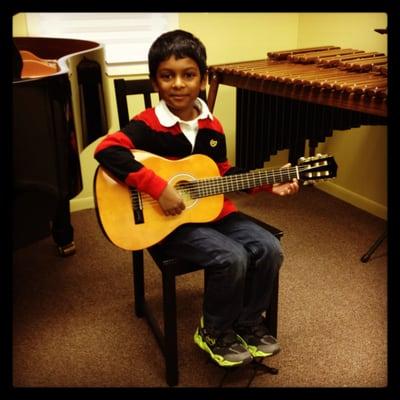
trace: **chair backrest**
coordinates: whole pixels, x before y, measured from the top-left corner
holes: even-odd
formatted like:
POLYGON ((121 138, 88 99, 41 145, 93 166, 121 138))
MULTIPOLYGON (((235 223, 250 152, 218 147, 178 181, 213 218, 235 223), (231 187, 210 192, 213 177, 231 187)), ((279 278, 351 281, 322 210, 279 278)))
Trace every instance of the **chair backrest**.
MULTIPOLYGON (((130 118, 128 109, 128 105, 127 96, 132 95, 143 95, 144 99, 145 108, 149 108, 152 107, 151 94, 157 92, 153 87, 150 79, 135 79, 131 80, 121 79, 115 79, 114 84, 117 107, 118 114, 120 127, 124 126, 129 122, 130 118)), ((199 97, 206 101, 206 91, 201 91, 199 97)))
POLYGON ((151 79, 124 80, 126 79, 115 79, 114 84, 117 108, 119 120, 120 127, 125 126, 129 121, 128 101, 127 96, 131 95, 135 95, 142 94, 144 97, 144 103, 146 108, 150 108, 152 106, 151 97, 151 93, 156 92, 153 87, 150 80, 151 79))

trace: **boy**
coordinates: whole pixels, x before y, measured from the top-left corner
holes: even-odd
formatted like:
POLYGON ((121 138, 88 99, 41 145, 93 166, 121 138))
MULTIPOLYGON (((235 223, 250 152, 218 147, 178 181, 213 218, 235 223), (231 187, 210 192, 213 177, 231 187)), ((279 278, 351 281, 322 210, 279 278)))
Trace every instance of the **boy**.
MULTIPOLYGON (((225 198, 222 211, 214 222, 202 224, 183 224, 161 241, 166 253, 205 266, 205 286, 203 304, 203 316, 194 335, 194 342, 221 366, 232 366, 249 363, 254 357, 263 357, 275 354, 281 349, 278 342, 268 333, 263 315, 268 306, 275 277, 283 259, 279 242, 272 234, 238 214, 235 205, 225 198)), ((230 165, 227 159, 225 138, 221 124, 210 112, 205 102, 198 97, 201 90, 206 88, 207 78, 206 51, 204 45, 188 31, 176 30, 161 35, 152 45, 148 55, 150 78, 161 99, 155 108, 147 109, 137 115, 121 130, 106 136, 95 150, 95 159, 118 179, 154 197, 167 217, 184 212, 185 204, 175 189, 153 171, 136 161, 130 149, 138 148, 175 160, 198 152, 207 155, 217 163, 221 176, 241 172, 230 165)), ((298 191, 298 184, 296 180, 288 183, 269 185, 257 189, 266 190, 279 195, 293 194, 298 191)))

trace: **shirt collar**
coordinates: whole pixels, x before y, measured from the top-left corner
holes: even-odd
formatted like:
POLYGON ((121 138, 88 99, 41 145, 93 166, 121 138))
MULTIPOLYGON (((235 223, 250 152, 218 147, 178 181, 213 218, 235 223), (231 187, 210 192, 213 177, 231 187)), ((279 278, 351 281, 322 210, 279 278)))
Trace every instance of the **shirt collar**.
POLYGON ((186 123, 208 118, 213 119, 213 117, 206 103, 201 99, 197 98, 195 102, 195 107, 199 109, 200 113, 196 118, 191 121, 184 121, 182 120, 170 111, 164 100, 161 100, 157 106, 156 105, 155 112, 157 117, 162 125, 166 127, 171 127, 177 123, 186 123))

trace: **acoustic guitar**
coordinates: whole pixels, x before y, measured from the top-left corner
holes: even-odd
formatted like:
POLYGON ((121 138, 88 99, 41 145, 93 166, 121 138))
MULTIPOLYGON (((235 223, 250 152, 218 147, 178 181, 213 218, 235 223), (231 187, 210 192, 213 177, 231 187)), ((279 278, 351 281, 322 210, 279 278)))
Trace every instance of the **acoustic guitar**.
POLYGON ((148 168, 153 170, 172 185, 182 197, 186 207, 181 214, 173 216, 165 216, 158 202, 149 195, 138 191, 115 179, 101 166, 97 167, 94 180, 94 190, 96 209, 100 224, 105 234, 112 243, 125 250, 138 250, 147 248, 159 242, 180 225, 187 223, 195 223, 210 222, 218 216, 223 206, 223 194, 252 188, 265 184, 270 184, 290 181, 296 178, 303 184, 336 178, 337 165, 333 157, 326 155, 318 155, 314 157, 300 158, 298 165, 279 169, 260 169, 249 172, 221 177, 216 163, 207 156, 199 154, 192 155, 178 160, 171 160, 140 150, 133 150, 135 158, 148 168))

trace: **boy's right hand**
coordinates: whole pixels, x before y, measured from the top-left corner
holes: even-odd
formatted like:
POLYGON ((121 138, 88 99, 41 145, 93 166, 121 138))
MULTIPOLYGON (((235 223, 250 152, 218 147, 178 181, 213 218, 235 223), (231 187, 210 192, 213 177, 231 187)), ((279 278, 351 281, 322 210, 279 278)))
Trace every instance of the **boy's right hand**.
POLYGON ((159 203, 166 216, 172 215, 171 216, 180 214, 185 209, 185 205, 182 199, 178 193, 173 187, 168 184, 162 193, 158 200, 159 203))

